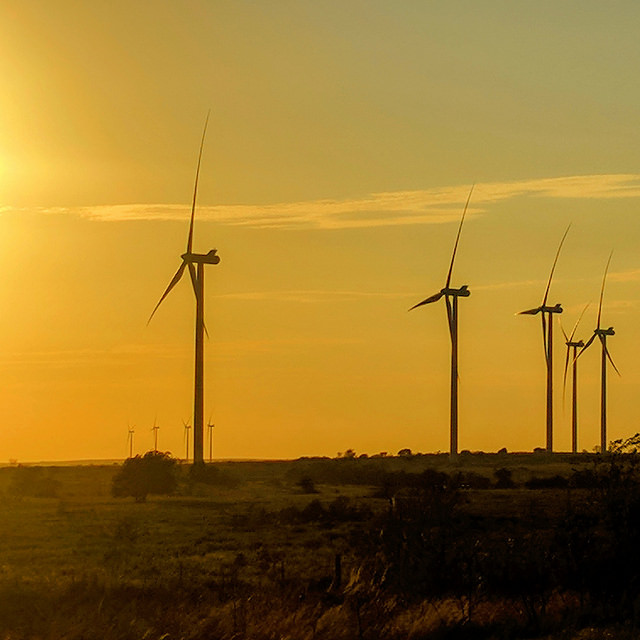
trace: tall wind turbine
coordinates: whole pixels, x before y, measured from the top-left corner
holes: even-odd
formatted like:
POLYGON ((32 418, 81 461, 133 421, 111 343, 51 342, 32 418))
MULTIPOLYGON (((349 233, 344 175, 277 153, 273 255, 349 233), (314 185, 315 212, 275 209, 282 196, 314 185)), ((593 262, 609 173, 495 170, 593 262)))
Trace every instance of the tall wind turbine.
POLYGON ((560 253, 570 227, 569 224, 561 240, 557 250, 543 298, 542 304, 538 307, 520 312, 518 315, 532 315, 541 314, 543 341, 547 371, 546 400, 546 452, 553 452, 553 313, 560 314, 563 312, 560 302, 553 306, 546 305, 554 272, 560 253))
POLYGON ((411 307, 409 311, 424 305, 430 304, 438 301, 444 297, 446 305, 448 323, 451 341, 451 381, 450 404, 450 457, 456 457, 458 452, 458 298, 471 296, 467 284, 457 289, 450 286, 454 264, 462 227, 473 190, 472 186, 465 205, 458 229, 447 276, 444 288, 437 293, 411 307))
POLYGON ((208 264, 218 264, 220 259, 215 248, 204 254, 194 253, 192 249, 196 201, 200 168, 208 120, 208 114, 202 136, 198 157, 194 187, 189 229, 185 254, 181 255, 182 262, 153 311, 147 324, 151 321, 159 306, 183 276, 184 272, 188 268, 196 299, 195 348, 194 405, 194 465, 203 464, 204 460, 203 446, 204 432, 204 337, 205 330, 204 315, 204 267, 208 264))
POLYGON ((578 403, 577 386, 578 374, 577 361, 578 349, 581 349, 585 344, 583 340, 574 340, 576 331, 581 320, 589 305, 588 303, 584 308, 573 328, 568 336, 560 323, 567 348, 565 362, 563 381, 563 393, 566 388, 566 381, 570 361, 572 372, 572 416, 571 420, 572 428, 572 453, 577 453, 578 423, 578 403))
POLYGON ((191 428, 191 425, 183 420, 184 431, 185 447, 185 459, 188 463, 189 459, 189 440, 190 440, 189 436, 191 428))
POLYGON ((601 317, 605 283, 608 270, 613 252, 610 255, 606 265, 601 288, 597 319, 597 325, 592 336, 582 348, 575 358, 579 357, 594 341, 597 336, 601 343, 601 380, 600 445, 602 453, 606 452, 607 448, 607 359, 620 377, 620 373, 612 359, 607 347, 607 337, 615 335, 613 327, 605 329, 601 328, 601 317))
POLYGON ((134 435, 134 427, 129 426, 128 429, 127 442, 129 450, 129 458, 132 458, 134 435))

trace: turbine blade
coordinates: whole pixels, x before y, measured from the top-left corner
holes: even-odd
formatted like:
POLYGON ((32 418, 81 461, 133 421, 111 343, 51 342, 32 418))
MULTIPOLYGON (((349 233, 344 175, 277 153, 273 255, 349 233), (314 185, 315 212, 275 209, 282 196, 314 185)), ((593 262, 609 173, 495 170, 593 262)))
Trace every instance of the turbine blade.
POLYGON ((541 306, 545 306, 546 304, 553 276, 560 253, 565 240, 571 225, 569 224, 562 238, 558 247, 552 267, 547 285, 541 306))
POLYGON ((548 365, 549 356, 548 358, 548 338, 547 319, 543 311, 541 314, 542 325, 543 339, 545 357, 545 361, 548 365))
POLYGON ((180 280, 184 272, 187 263, 183 261, 176 273, 174 275, 171 281, 155 307, 148 320, 146 325, 148 325, 156 312, 160 305, 164 300, 170 292, 180 280))
POLYGON ((575 359, 577 360, 587 348, 591 346, 591 345, 594 341, 597 335, 597 334, 594 333, 584 346, 583 346, 577 354, 575 359))
POLYGON ((571 340, 570 339, 565 330, 562 322, 560 316, 558 316, 558 323, 560 327, 562 333, 565 339, 565 342, 569 342, 571 340))
POLYGON ((541 311, 541 307, 537 307, 537 308, 527 310, 519 312, 515 315, 522 315, 526 314, 530 315, 534 315, 540 312, 541 311))
POLYGON ((597 320, 597 328, 600 329, 601 323, 601 315, 603 299, 606 277, 613 253, 613 251, 611 251, 606 265, 602 283, 600 295, 598 311, 597 320))
POLYGON ((449 296, 445 296, 446 305, 447 313, 448 326, 451 339, 453 341, 453 312, 451 302, 449 296))
POLYGON ((435 302, 441 299, 444 294, 442 292, 438 292, 438 293, 433 295, 410 308, 409 311, 410 311, 421 306, 435 302))
MULTIPOLYGON (((197 300, 199 294, 199 290, 197 284, 197 278, 196 269, 193 263, 189 262, 189 272, 194 292, 197 300)), ((209 333, 205 323, 203 324, 203 328, 207 338, 209 339, 209 333)))
POLYGON ((199 177, 201 162, 205 138, 210 112, 209 111, 206 118, 200 145, 195 179, 191 213, 186 253, 191 253, 192 249, 195 210, 199 177))
POLYGON ((586 311, 590 305, 592 303, 587 303, 583 309, 579 317, 574 326, 569 338, 568 337, 568 341, 572 341, 577 329, 580 322, 586 311))
MULTIPOLYGON (((566 387, 567 375, 569 366, 571 346, 567 346, 563 377, 563 403, 566 395, 566 387)), ((569 340, 566 341, 569 342, 569 340)))
POLYGON ((465 205, 460 223, 458 229, 453 251, 449 269, 446 281, 445 289, 449 287, 452 275, 453 268, 457 250, 460 237, 461 231, 468 207, 470 200, 472 194, 475 186, 475 183, 471 188, 465 205))
POLYGON ((188 264, 190 277, 195 296, 198 297, 198 291, 197 280, 196 269, 193 263, 189 262, 188 264))
POLYGON ((601 337, 602 346, 606 356, 610 363, 619 377, 621 375, 612 358, 606 345, 606 344, 605 340, 601 337))

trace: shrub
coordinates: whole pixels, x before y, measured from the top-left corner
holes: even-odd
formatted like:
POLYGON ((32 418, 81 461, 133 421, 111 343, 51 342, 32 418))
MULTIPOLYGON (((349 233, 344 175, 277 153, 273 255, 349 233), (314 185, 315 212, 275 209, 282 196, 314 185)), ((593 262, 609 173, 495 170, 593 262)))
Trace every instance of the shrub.
POLYGON ((512 478, 512 470, 505 468, 499 468, 494 471, 495 483, 495 488, 500 489, 509 489, 514 488, 515 484, 512 478))
POLYGON ((303 493, 308 494, 314 494, 318 493, 318 492, 315 486, 314 480, 308 476, 303 476, 297 483, 297 485, 303 493))
POLYGON ((489 489, 491 486, 491 479, 476 472, 469 471, 467 472, 460 472, 454 479, 454 485, 461 489, 489 489))
POLYGON ((176 471, 176 461, 169 453, 150 451, 142 456, 138 455, 125 461, 120 470, 113 478, 112 493, 113 497, 124 497, 131 496, 135 498, 136 502, 144 502, 148 494, 170 494, 174 492, 177 486, 176 471))

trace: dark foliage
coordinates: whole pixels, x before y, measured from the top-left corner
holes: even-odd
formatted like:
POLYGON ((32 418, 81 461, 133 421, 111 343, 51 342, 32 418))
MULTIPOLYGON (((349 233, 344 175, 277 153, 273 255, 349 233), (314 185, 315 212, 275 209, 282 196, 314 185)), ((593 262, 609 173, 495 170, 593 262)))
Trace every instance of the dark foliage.
POLYGON ((176 466, 177 462, 169 453, 149 451, 143 456, 138 455, 125 461, 121 469, 113 478, 112 493, 113 497, 126 497, 131 496, 135 498, 136 502, 143 502, 149 494, 165 495, 173 493, 177 489, 176 466))
POLYGON ((569 485, 569 481, 566 477, 559 475, 553 475, 555 476, 543 477, 538 477, 534 476, 525 482, 525 487, 529 489, 552 489, 565 488, 569 485))
POLYGON ((191 485, 198 483, 227 488, 233 488, 239 486, 240 482, 231 474, 222 470, 211 464, 201 464, 190 466, 188 474, 188 483, 191 485))
POLYGON ((317 488, 316 490, 315 484, 312 478, 308 476, 304 476, 296 483, 299 488, 303 493, 308 494, 313 494, 318 493, 317 488))
MULTIPOLYGON (((459 604, 461 618, 470 629, 475 609, 483 602, 502 600, 511 603, 520 616, 522 628, 529 634, 541 634, 556 625, 566 625, 568 615, 578 627, 581 620, 606 624, 623 620, 636 626, 640 621, 640 468, 640 455, 610 455, 599 459, 592 472, 574 474, 570 481, 562 477, 533 478, 526 485, 530 488, 567 490, 565 509, 558 516, 539 519, 469 516, 461 506, 461 493, 457 484, 429 475, 430 482, 419 483, 417 478, 395 475, 387 479, 386 490, 392 485, 394 491, 389 511, 373 524, 372 532, 360 545, 361 558, 370 579, 378 588, 409 601, 448 597, 459 604)), ((496 486, 511 483, 511 474, 499 468, 496 473, 496 486)))
POLYGON ((495 480, 495 488, 500 489, 509 489, 514 488, 515 484, 512 478, 512 471, 507 468, 500 468, 495 470, 494 474, 495 480))
POLYGON ((12 478, 9 490, 11 494, 28 497, 47 498, 57 497, 59 483, 57 479, 52 476, 51 470, 40 467, 33 467, 19 466, 12 471, 12 478))
POLYGON ((373 516, 369 507, 354 502, 344 496, 339 496, 332 501, 325 505, 319 499, 314 499, 303 508, 289 507, 281 510, 276 517, 277 521, 284 524, 309 523, 321 523, 329 525, 344 522, 356 522, 368 520, 373 516))
POLYGON ((453 485, 461 489, 491 489, 491 481, 489 477, 482 475, 478 473, 469 471, 470 472, 461 472, 457 474, 453 480, 453 485))

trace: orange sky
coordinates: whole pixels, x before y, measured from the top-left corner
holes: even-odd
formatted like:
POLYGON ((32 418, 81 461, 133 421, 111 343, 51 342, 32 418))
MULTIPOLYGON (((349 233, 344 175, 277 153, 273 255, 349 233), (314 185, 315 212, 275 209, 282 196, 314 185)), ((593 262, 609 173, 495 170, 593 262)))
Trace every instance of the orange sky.
MULTIPOLYGON (((214 456, 224 458, 332 455, 351 447, 359 452, 448 449, 449 341, 443 304, 407 312, 408 307, 443 287, 457 225, 470 184, 477 184, 460 244, 453 285, 469 284, 472 296, 460 302, 460 449, 530 449, 544 444, 544 360, 539 320, 513 314, 539 304, 557 244, 568 223, 572 223, 549 300, 564 303, 564 325, 571 328, 585 303, 596 302, 607 255, 614 249, 602 323, 616 326, 609 348, 623 376, 610 378, 610 437, 634 435, 640 372, 637 354, 640 281, 640 151, 637 123, 640 8, 631 2, 481 3, 294 2, 82 3, 8 0, 0 8, 0 309, 0 460, 58 460, 124 457, 128 424, 135 425, 135 451, 153 447, 152 425, 158 419, 160 447, 184 456, 182 421, 192 413, 194 297, 186 281, 174 290, 147 328, 146 321, 184 252, 198 143, 207 109, 211 114, 202 168, 195 250, 218 249, 222 262, 207 271, 206 413, 215 423, 214 456)), ((581 449, 598 444, 598 356, 594 348, 581 365, 581 449)), ((569 414, 557 384, 555 441, 559 449, 569 448, 569 414)), ((589 336, 595 322, 595 304, 584 317, 580 337, 589 336)), ((557 379, 562 377, 564 346, 556 341, 557 379)))

